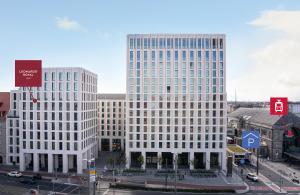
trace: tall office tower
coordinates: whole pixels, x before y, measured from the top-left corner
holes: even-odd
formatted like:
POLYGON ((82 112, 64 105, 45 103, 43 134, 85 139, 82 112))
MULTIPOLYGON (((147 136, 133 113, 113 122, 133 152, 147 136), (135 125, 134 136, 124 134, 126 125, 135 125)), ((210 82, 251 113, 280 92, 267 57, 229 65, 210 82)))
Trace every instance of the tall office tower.
POLYGON ((8 135, 9 137, 11 128, 17 142, 14 146, 19 147, 19 151, 12 150, 12 154, 8 151, 9 162, 20 163, 20 171, 31 170, 35 171, 61 172, 65 173, 70 172, 82 173, 82 169, 87 168, 87 160, 97 156, 98 147, 96 138, 97 132, 97 75, 82 68, 43 68, 42 75, 42 87, 33 89, 33 96, 38 99, 38 103, 33 103, 27 88, 21 88, 11 93, 11 101, 13 106, 8 117, 8 135))
POLYGON ((99 140, 99 150, 104 151, 124 151, 125 147, 125 123, 125 100, 126 94, 98 94, 98 109, 99 129, 100 127, 99 135, 100 139, 99 140))
POLYGON ((174 168, 174 161, 178 159, 178 168, 204 168, 208 169, 215 168, 221 168, 225 171, 226 141, 226 79, 225 74, 226 70, 225 55, 225 34, 133 34, 127 36, 127 86, 126 109, 126 145, 127 167, 160 168, 174 168))

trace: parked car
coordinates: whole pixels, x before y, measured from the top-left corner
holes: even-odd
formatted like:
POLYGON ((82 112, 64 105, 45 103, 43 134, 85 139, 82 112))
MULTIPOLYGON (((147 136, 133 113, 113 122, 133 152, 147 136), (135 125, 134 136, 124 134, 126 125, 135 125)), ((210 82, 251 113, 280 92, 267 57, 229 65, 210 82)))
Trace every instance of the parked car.
POLYGON ((295 175, 292 179, 292 182, 300 184, 300 179, 296 176, 295 175))
POLYGON ((24 179, 20 180, 20 183, 33 185, 36 184, 36 183, 37 182, 32 179, 24 179))
POLYGON ((253 173, 248 173, 246 177, 250 180, 257 182, 258 181, 258 177, 253 173))
POLYGON ((32 177, 34 180, 41 180, 42 179, 42 175, 41 174, 37 174, 32 177))
POLYGON ((39 194, 38 190, 34 189, 30 189, 29 193, 30 191, 30 194, 34 195, 38 195, 39 194))
POLYGON ((18 171, 12 171, 6 174, 9 176, 12 177, 21 177, 22 175, 22 173, 18 171))

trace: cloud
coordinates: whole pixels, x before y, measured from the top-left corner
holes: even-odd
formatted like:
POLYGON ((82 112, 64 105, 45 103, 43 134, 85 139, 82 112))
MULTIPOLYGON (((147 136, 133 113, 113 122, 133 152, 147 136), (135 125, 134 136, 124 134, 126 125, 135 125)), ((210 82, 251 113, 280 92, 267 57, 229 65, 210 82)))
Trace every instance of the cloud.
POLYGON ((86 30, 81 24, 74 20, 72 20, 66 17, 55 17, 56 22, 56 26, 60 29, 72 31, 86 31, 86 30))
POLYGON ((299 55, 300 47, 300 11, 273 11, 272 10, 263 12, 261 16, 250 22, 249 24, 256 28, 261 28, 267 31, 267 33, 271 36, 279 32, 281 36, 276 36, 276 39, 269 42, 262 48, 258 48, 249 55, 249 59, 244 60, 251 60, 254 62, 252 71, 247 72, 237 79, 229 81, 228 87, 231 88, 236 89, 238 94, 239 99, 248 100, 267 100, 272 96, 286 96, 293 100, 300 100, 300 53, 299 55))

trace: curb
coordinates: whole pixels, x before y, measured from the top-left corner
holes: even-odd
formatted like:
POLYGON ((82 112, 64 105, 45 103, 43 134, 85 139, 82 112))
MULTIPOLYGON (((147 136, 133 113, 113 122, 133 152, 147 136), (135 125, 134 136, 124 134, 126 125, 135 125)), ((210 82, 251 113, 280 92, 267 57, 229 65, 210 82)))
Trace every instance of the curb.
POLYGON ((246 187, 246 189, 244 190, 236 190, 234 191, 238 194, 244 194, 250 191, 250 187, 249 186, 245 181, 244 184, 246 187))

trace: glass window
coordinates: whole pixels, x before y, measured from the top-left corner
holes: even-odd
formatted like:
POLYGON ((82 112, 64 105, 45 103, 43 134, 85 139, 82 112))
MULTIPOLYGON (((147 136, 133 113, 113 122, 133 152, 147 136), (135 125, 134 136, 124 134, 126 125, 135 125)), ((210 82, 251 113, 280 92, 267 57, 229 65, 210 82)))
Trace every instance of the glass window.
POLYGON ((163 61, 163 51, 159 51, 159 60, 162 61, 163 61))
POLYGON ((186 51, 182 51, 182 60, 185 61, 186 61, 186 51))
POLYGON ((130 51, 130 60, 132 63, 133 59, 133 51, 130 51))
POLYGON ((220 51, 220 61, 223 61, 223 51, 220 51))
POLYGON ((63 73, 61 72, 59 72, 59 81, 62 81, 63 79, 63 73))
POLYGON ((140 61, 140 51, 137 51, 137 61, 140 61))
POLYGON ((46 72, 45 71, 44 76, 45 81, 48 81, 48 72, 46 72))
POLYGON ((198 39, 197 43, 198 41, 197 48, 200 49, 201 47, 201 38, 198 38, 198 39))
POLYGON ((190 51, 190 61, 194 61, 194 51, 190 51))
POLYGON ((153 51, 151 52, 152 60, 153 61, 155 61, 155 51, 153 51))
POLYGON ((55 81, 55 72, 52 72, 52 81, 55 81))
POLYGON ((78 72, 74 72, 74 80, 77 81, 78 81, 78 72))

